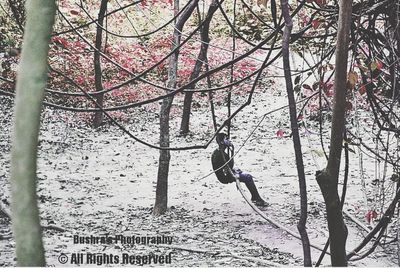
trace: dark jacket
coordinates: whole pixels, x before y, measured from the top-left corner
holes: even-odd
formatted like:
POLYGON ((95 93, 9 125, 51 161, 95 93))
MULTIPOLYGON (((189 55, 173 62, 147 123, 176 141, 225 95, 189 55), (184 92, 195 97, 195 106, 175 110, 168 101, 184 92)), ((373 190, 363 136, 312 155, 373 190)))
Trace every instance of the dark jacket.
MULTIPOLYGON (((223 168, 219 169, 219 168, 225 164, 225 162, 222 156, 221 151, 220 149, 216 149, 213 153, 211 158, 213 169, 214 170, 217 177, 220 182, 225 184, 234 182, 235 180, 226 170, 227 166, 223 168)), ((229 166, 232 170, 233 169, 234 163, 233 159, 229 162, 229 166)), ((225 156, 226 161, 230 158, 227 153, 223 152, 225 156)))

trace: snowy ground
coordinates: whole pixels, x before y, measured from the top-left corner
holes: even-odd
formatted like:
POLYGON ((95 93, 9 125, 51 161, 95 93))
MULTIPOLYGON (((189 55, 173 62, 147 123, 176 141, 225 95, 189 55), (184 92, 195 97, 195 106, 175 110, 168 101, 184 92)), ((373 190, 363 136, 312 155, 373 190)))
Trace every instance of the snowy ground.
MULTIPOLYGON (((47 265, 60 266, 59 256, 64 253, 70 259, 73 253, 124 254, 172 254, 172 266, 265 266, 268 261, 283 265, 302 265, 302 249, 300 241, 267 223, 246 204, 234 184, 222 185, 213 175, 203 177, 211 172, 210 156, 216 144, 204 150, 172 152, 169 182, 169 209, 164 217, 153 217, 150 212, 154 203, 158 156, 158 151, 135 142, 113 126, 104 127, 97 131, 76 122, 73 114, 46 109, 43 118, 40 140, 38 175, 38 193, 42 224, 62 227, 67 231, 45 230, 44 237, 47 265), (73 236, 106 236, 122 235, 129 236, 172 236, 172 245, 124 245, 119 243, 103 244, 74 244, 73 236)), ((284 109, 267 117, 236 157, 235 162, 238 167, 253 174, 261 194, 271 205, 264 209, 264 213, 295 232, 299 211, 299 200, 297 176, 291 139, 289 135, 288 111, 284 109), (275 133, 281 127, 285 132, 284 137, 278 138, 275 133)), ((312 244, 322 247, 328 237, 321 192, 315 180, 315 172, 324 166, 324 159, 314 152, 320 148, 317 135, 302 130, 303 153, 306 169, 309 199, 308 233, 312 244)), ((232 139, 238 149, 264 113, 287 104, 285 91, 279 79, 267 90, 257 93, 250 107, 246 108, 233 123, 232 139)), ((9 180, 10 125, 12 103, 6 98, 0 96, 0 186, 3 205, 10 201, 9 180)), ((179 118, 175 117, 171 122, 173 145, 203 144, 212 132, 211 120, 207 106, 193 111, 192 134, 186 137, 178 137, 179 118)), ((15 244, 11 236, 11 225, 2 214, 0 220, 0 266, 15 265, 14 250, 15 244)), ((363 201, 356 166, 358 160, 353 158, 346 208, 362 222, 365 211, 355 209, 363 201)), ((156 143, 158 136, 158 118, 150 112, 147 118, 135 118, 136 124, 128 127, 136 134, 147 141, 156 143)), ((349 264, 356 266, 396 266, 393 248, 378 248, 375 253, 363 260, 349 264)), ((349 233, 347 251, 360 243, 365 233, 346 217, 349 233)), ((320 252, 312 248, 313 261, 317 260, 320 252)), ((328 266, 330 257, 326 257, 323 264, 328 266)))

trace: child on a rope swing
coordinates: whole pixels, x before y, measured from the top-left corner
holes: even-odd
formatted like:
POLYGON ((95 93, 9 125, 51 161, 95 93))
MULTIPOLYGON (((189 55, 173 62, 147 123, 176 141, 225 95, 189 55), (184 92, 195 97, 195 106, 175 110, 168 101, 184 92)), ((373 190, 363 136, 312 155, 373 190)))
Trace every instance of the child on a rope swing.
POLYGON ((219 181, 224 184, 235 182, 235 176, 239 176, 239 181, 244 182, 251 194, 251 200, 255 205, 260 206, 268 206, 269 204, 261 198, 255 185, 252 175, 248 173, 244 172, 237 168, 233 168, 234 164, 233 158, 229 161, 228 165, 223 165, 230 159, 229 152, 233 155, 233 145, 225 133, 217 133, 216 140, 219 146, 219 148, 214 151, 212 155, 212 163, 213 169, 219 181), (230 173, 228 169, 233 170, 230 173), (228 153, 225 152, 226 148, 228 153), (225 166, 222 168, 220 167, 225 166))

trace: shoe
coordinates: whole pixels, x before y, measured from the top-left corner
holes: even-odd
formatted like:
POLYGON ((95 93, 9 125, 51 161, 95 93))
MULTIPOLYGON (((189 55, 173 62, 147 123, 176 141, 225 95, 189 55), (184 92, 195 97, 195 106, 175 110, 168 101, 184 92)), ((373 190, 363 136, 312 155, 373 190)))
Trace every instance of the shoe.
POLYGON ((269 203, 268 203, 262 199, 260 198, 261 199, 252 200, 252 201, 256 206, 265 207, 269 206, 269 203))

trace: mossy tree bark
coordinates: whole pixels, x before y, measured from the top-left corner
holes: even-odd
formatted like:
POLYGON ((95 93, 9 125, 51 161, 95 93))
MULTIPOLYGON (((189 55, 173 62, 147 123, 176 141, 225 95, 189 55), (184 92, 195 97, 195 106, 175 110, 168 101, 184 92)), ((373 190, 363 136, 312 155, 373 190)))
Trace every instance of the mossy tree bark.
POLYGON ((326 168, 317 172, 316 177, 325 201, 330 241, 331 262, 332 266, 347 266, 346 250, 347 230, 343 217, 340 200, 338 193, 338 181, 345 124, 346 97, 347 89, 347 68, 350 24, 351 26, 352 0, 341 0, 339 8, 339 21, 337 37, 334 89, 334 104, 331 130, 330 149, 328 161, 326 168))
POLYGON ((27 20, 23 42, 21 60, 17 76, 15 107, 14 115, 15 115, 13 131, 11 161, 12 216, 13 231, 16 243, 17 266, 45 266, 44 252, 37 200, 36 189, 37 149, 41 110, 48 70, 47 65, 48 47, 56 9, 55 0, 27 0, 27 20))

